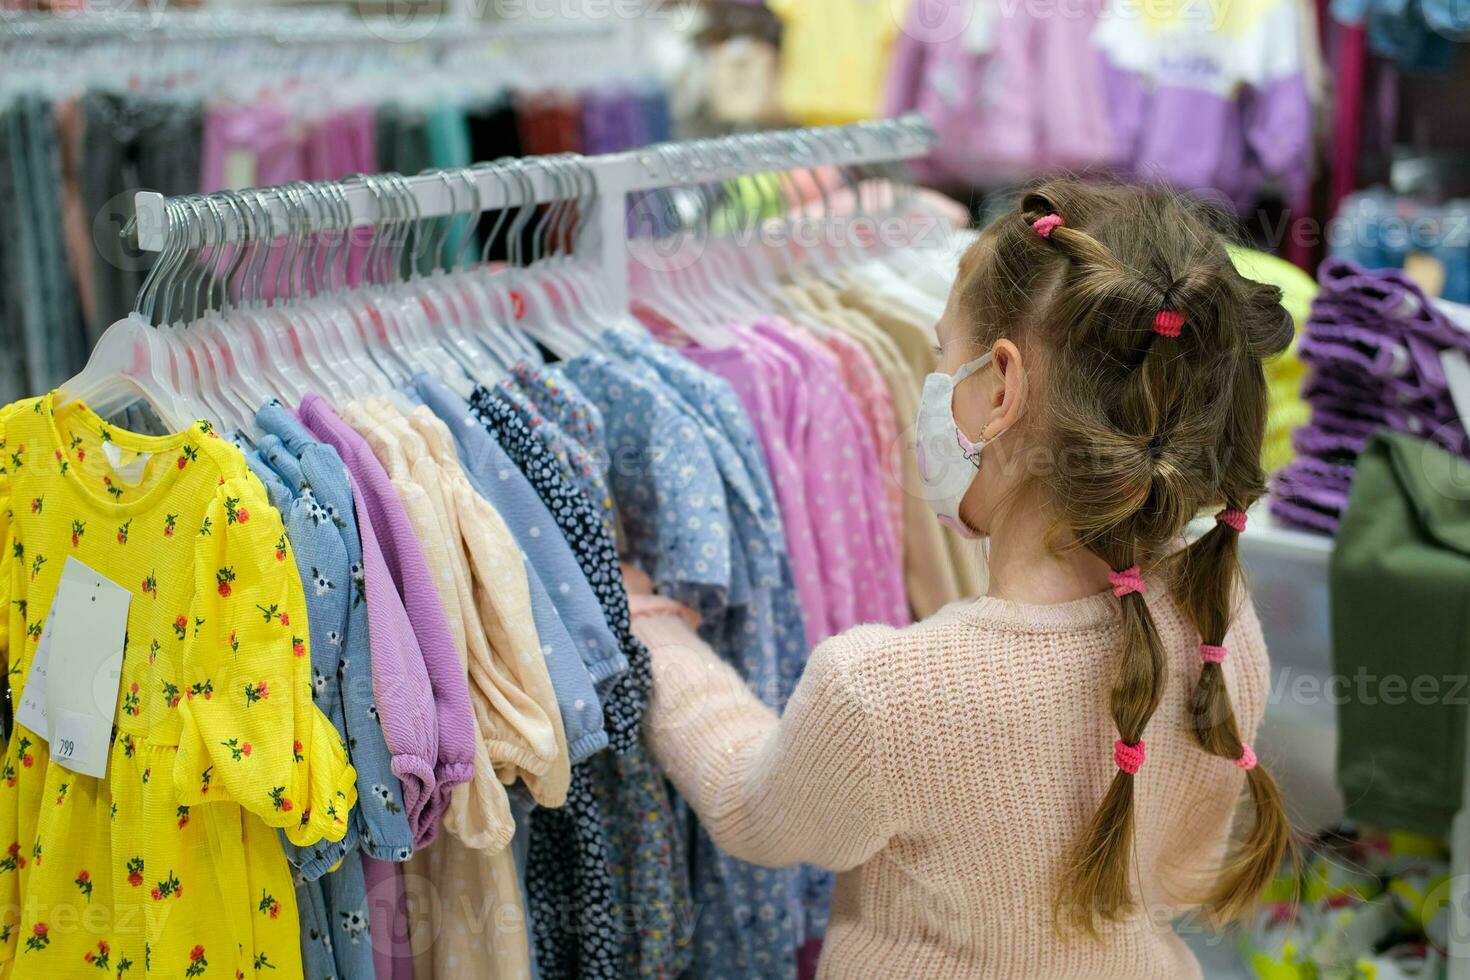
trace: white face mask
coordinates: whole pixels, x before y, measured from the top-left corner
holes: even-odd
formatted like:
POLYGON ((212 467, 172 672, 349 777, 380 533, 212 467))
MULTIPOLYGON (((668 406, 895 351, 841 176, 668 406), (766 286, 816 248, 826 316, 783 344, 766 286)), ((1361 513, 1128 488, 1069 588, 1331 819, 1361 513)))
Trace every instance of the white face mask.
POLYGON ((925 498, 941 523, 967 538, 978 537, 977 533, 964 524, 959 515, 960 504, 979 473, 982 449, 994 439, 973 442, 961 431, 953 415, 953 394, 955 387, 967 377, 989 364, 993 355, 987 353, 964 365, 952 375, 936 372, 927 376, 922 393, 916 420, 916 443, 918 470, 925 498))

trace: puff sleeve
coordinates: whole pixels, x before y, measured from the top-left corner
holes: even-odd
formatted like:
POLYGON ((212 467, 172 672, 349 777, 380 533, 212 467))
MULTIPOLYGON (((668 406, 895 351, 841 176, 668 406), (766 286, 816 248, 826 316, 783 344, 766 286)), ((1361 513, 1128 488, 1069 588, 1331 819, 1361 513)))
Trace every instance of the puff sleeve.
POLYGON ((198 537, 195 559, 197 588, 187 627, 191 632, 181 665, 186 690, 209 692, 186 699, 180 706, 182 729, 173 779, 182 804, 191 805, 222 799, 236 802, 301 847, 344 838, 349 811, 356 801, 355 777, 339 735, 312 701, 306 600, 278 511, 268 505, 262 486, 251 476, 221 483, 208 511, 214 532, 198 537))

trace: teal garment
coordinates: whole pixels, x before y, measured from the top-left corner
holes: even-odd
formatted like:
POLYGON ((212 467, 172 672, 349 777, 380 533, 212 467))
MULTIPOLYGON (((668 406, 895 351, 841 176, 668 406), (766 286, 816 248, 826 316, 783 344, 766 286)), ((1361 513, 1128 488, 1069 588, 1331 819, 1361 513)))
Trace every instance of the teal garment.
POLYGON ((1462 803, 1467 713, 1464 679, 1470 672, 1470 497, 1465 462, 1434 445, 1408 436, 1384 432, 1375 435, 1361 454, 1332 557, 1330 574, 1334 672, 1340 679, 1338 777, 1349 817, 1391 829, 1444 837, 1462 803))
MULTIPOLYGON (((473 162, 468 121, 463 107, 440 102, 427 116, 426 127, 429 160, 432 167, 442 169, 462 168, 473 162)), ((439 231, 443 236, 440 259, 446 269, 457 264, 456 250, 464 238, 469 219, 462 215, 451 219, 447 233, 439 231)))

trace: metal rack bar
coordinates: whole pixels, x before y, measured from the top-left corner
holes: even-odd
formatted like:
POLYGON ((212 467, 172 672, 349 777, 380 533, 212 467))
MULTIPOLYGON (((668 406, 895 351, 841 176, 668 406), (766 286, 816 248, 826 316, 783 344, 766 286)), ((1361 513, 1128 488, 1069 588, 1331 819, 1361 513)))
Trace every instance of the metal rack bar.
MULTIPOLYGON (((596 235, 597 258, 619 303, 625 303, 628 295, 627 194, 810 166, 866 164, 911 159, 925 155, 935 142, 935 133, 918 114, 900 118, 816 129, 781 131, 753 137, 735 136, 666 144, 620 153, 575 159, 593 179, 595 190, 587 233, 596 235)), ((462 184, 452 186, 464 170, 433 171, 405 178, 421 219, 451 215, 466 193, 462 184)), ((138 247, 146 251, 161 251, 167 240, 166 210, 171 199, 146 190, 135 195, 138 247)), ((482 212, 529 204, 520 184, 487 167, 473 172, 482 212)), ((352 226, 375 225, 387 219, 379 213, 376 196, 365 185, 343 185, 352 226)), ((520 161, 520 172, 530 180, 534 202, 545 203, 562 197, 548 170, 537 167, 535 156, 520 161)), ((264 189, 259 192, 270 216, 271 235, 284 236, 289 229, 287 203, 278 190, 264 189)), ((211 241, 237 241, 245 231, 232 216, 226 219, 222 237, 214 234, 211 241)))

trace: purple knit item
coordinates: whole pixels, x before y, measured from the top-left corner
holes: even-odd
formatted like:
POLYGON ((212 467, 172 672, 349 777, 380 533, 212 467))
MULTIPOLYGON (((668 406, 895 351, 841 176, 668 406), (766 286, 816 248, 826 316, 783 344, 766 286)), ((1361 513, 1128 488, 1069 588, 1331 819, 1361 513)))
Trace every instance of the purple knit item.
MULTIPOLYGON (((354 483, 360 521, 374 529, 382 553, 383 567, 389 574, 408 617, 395 628, 408 630, 422 652, 422 667, 426 674, 427 692, 418 676, 405 677, 403 689, 377 690, 380 715, 392 711, 398 698, 411 698, 421 706, 429 693, 430 716, 415 723, 431 730, 417 732, 420 743, 433 748, 435 782, 432 793, 412 823, 418 848, 434 840, 454 787, 471 780, 477 730, 470 704, 466 672, 456 649, 439 594, 409 518, 387 475, 364 439, 342 421, 320 396, 310 393, 304 397, 299 411, 304 424, 320 439, 338 450, 354 483)), ((376 644, 377 620, 369 620, 376 644)), ((363 550, 367 562, 367 541, 363 550)))

